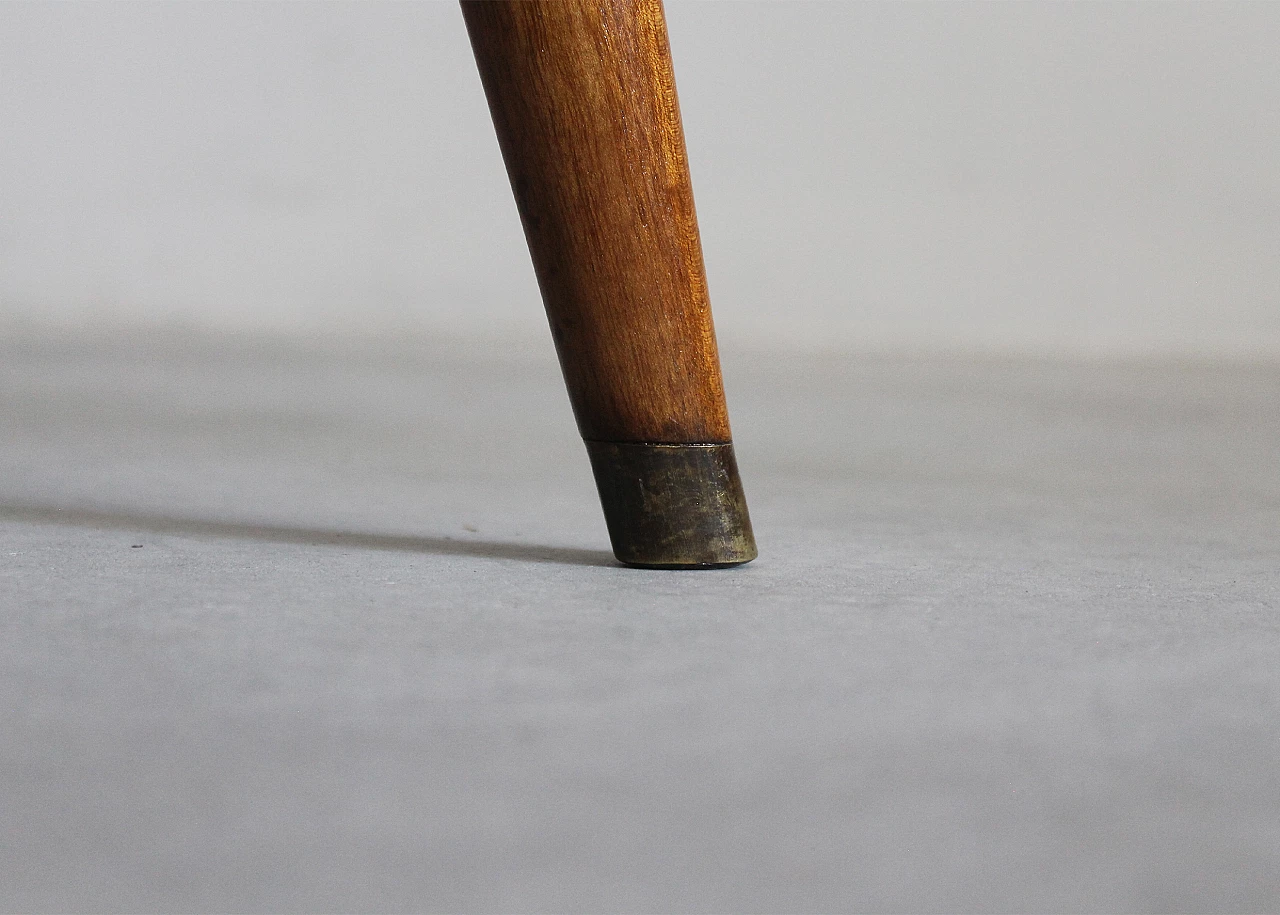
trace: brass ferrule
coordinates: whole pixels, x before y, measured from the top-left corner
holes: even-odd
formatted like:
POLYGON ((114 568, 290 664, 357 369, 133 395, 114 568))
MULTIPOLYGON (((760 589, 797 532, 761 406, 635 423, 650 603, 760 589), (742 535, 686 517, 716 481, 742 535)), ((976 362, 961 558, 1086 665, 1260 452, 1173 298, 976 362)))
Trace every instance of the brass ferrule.
POLYGON ((731 443, 711 444, 618 443, 586 441, 615 556, 623 563, 636 567, 663 569, 723 568, 748 562, 758 556, 743 490, 731 443))

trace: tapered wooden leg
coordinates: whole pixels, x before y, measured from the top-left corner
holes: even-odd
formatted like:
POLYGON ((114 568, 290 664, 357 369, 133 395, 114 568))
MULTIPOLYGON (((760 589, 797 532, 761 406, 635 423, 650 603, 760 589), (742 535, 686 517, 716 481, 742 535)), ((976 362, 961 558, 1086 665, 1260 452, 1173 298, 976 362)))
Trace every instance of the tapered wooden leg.
POLYGON ((624 563, 649 567, 683 568, 734 565, 754 559, 756 550, 734 457, 661 0, 462 0, 463 12, 521 218, 577 423, 588 448, 615 553, 624 563))

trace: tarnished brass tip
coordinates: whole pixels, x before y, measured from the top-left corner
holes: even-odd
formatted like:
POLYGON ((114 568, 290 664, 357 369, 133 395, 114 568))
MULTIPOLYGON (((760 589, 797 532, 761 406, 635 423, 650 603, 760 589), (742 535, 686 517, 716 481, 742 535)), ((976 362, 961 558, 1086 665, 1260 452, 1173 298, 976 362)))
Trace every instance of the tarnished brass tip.
POLYGON ((756 558, 757 551, 732 444, 643 444, 586 441, 615 556, 624 564, 646 568, 669 569, 718 568, 742 564, 756 558))

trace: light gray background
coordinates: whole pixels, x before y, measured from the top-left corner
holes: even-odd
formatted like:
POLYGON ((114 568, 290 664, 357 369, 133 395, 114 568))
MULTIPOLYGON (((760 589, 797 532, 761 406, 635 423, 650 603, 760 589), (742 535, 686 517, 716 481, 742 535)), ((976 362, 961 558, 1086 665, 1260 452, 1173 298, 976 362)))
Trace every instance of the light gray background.
POLYGON ((1266 367, 844 356, 728 357, 739 456, 763 555, 731 572, 655 573, 613 566, 586 460, 573 430, 555 364, 542 353, 383 342, 300 344, 225 338, 104 338, 0 346, 0 909, 20 911, 1277 911, 1280 901, 1280 371, 1266 367))
MULTIPOLYGON (((827 346, 968 347, 1068 352, 1280 355, 1280 7, 1275 4, 752 4, 674 3, 668 14, 714 304, 724 339, 827 346)), ((142 4, 97 6, 5 3, 0 11, 0 319, 92 325, 138 322, 353 332, 418 330, 545 339, 539 301, 459 12, 452 3, 356 5, 142 4)))
POLYGON ((745 568, 705 574, 646 573, 613 564, 584 452, 577 439, 461 23, 453 5, 0 5, 0 911, 1280 911, 1280 105, 1280 4, 671 5, 670 20, 739 458, 762 553, 745 568))

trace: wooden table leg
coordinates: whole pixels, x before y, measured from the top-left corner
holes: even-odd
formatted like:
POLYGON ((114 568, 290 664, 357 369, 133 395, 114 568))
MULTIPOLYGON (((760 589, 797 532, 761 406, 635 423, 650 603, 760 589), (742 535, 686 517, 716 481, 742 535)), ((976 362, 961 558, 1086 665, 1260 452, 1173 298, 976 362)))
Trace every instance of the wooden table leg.
POLYGON ((587 445, 616 555, 624 563, 646 567, 687 568, 735 565, 755 558, 756 549, 733 451, 662 5, 658 0, 463 0, 462 9, 520 215, 579 429, 587 445))

